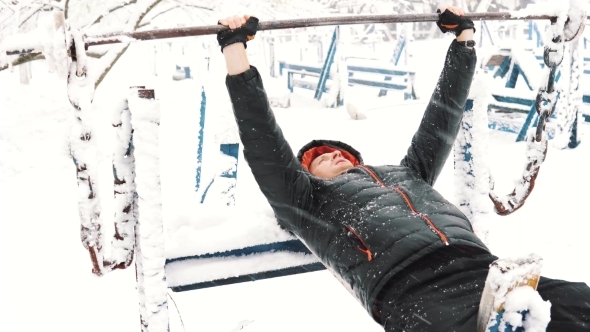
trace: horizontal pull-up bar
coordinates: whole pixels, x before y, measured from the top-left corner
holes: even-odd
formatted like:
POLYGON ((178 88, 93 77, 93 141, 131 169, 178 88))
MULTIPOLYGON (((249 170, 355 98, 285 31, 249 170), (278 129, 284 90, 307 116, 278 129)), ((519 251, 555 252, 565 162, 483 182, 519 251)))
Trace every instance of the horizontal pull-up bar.
MULTIPOLYGON (((393 15, 357 15, 294 19, 259 22, 259 30, 271 30, 323 26, 381 23, 435 22, 438 21, 438 14, 395 14, 393 15)), ((215 34, 228 28, 220 25, 210 25, 208 26, 202 26, 156 30, 120 33, 114 33, 91 36, 87 36, 87 42, 89 46, 109 44, 124 42, 131 40, 150 40, 183 37, 207 35, 215 34)), ((509 12, 487 13, 466 13, 465 17, 469 18, 474 21, 481 20, 554 20, 558 17, 546 15, 539 15, 517 16, 509 12)))
MULTIPOLYGON (((259 22, 259 31, 325 26, 382 23, 437 22, 439 15, 432 12, 432 14, 403 14, 381 15, 358 15, 305 18, 259 22)), ((152 40, 196 36, 211 35, 229 28, 219 25, 189 27, 131 32, 121 32, 98 35, 89 35, 85 37, 86 46, 92 46, 144 40, 152 40)), ((474 21, 505 20, 550 20, 554 22, 558 17, 547 15, 520 15, 516 12, 500 12, 494 13, 484 12, 482 13, 466 13, 464 16, 474 21)), ((34 48, 28 49, 6 47, 5 50, 7 55, 27 54, 38 50, 34 48)), ((18 40, 18 36, 9 36, 18 40)))

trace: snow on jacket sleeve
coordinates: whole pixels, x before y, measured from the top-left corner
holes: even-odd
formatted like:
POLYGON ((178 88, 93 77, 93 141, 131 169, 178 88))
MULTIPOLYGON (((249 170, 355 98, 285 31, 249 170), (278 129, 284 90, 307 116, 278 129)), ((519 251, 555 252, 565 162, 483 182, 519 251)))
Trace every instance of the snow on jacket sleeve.
POLYGON ((241 74, 226 77, 226 84, 232 104, 235 118, 239 129, 240 138, 244 148, 244 156, 261 190, 269 202, 279 220, 287 223, 282 225, 293 231, 291 223, 301 221, 301 216, 308 211, 311 200, 311 186, 309 178, 296 158, 290 146, 284 137, 281 129, 277 123, 273 112, 269 104, 260 75, 255 67, 251 66, 249 70, 241 74))
POLYGON ((463 114, 463 109, 467 99, 476 64, 476 55, 475 50, 462 46, 454 40, 451 44, 447 53, 443 69, 419 127, 413 138, 407 154, 401 162, 401 165, 414 169, 428 184, 433 185, 440 173, 452 149, 459 130, 463 114))

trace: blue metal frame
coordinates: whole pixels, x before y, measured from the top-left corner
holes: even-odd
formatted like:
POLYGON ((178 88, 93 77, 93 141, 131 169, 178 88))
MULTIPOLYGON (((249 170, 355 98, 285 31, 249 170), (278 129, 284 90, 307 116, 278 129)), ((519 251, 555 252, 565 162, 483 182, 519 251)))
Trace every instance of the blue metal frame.
POLYGON ((179 71, 184 71, 185 77, 183 78, 188 79, 190 79, 191 78, 191 74, 190 67, 181 67, 177 65, 176 66, 176 70, 179 71))
MULTIPOLYGON (((472 146, 468 141, 466 144, 461 147, 461 152, 460 152, 464 157, 464 161, 468 162, 471 161, 471 154, 470 150, 472 146)), ((464 109, 464 114, 466 113, 473 112, 473 101, 472 99, 468 99, 465 104, 464 109)), ((473 127, 466 123, 464 123, 467 127, 468 128, 463 128, 468 131, 473 127)), ((473 176, 473 169, 468 169, 470 170, 466 173, 469 175, 473 176)))
POLYGON ((401 60, 401 56, 406 45, 406 40, 404 35, 402 33, 399 38, 393 53, 393 62, 396 67, 399 63, 400 58, 401 60))
MULTIPOLYGON (((299 266, 250 274, 229 278, 171 287, 174 292, 178 292, 212 287, 243 282, 259 280, 290 275, 322 270, 326 269, 320 262, 299 266)), ((223 257, 236 257, 271 252, 291 252, 312 254, 306 246, 300 240, 290 240, 286 241, 252 246, 244 248, 192 256, 175 258, 166 260, 166 264, 187 260, 223 257)))
MULTIPOLYGON (((392 76, 399 76, 413 75, 413 72, 405 70, 367 67, 353 66, 347 66, 349 78, 347 82, 351 85, 360 85, 376 87, 380 87, 393 90, 405 90, 409 88, 407 80, 405 85, 397 83, 390 83, 392 76), (384 82, 361 79, 357 79, 353 77, 355 72, 387 75, 384 82)), ((307 72, 311 76, 317 76, 322 72, 323 68, 313 66, 297 64, 291 64, 281 61, 279 63, 279 70, 280 76, 287 72, 287 85, 290 92, 293 92, 295 86, 296 87, 312 90, 318 90, 318 84, 311 82, 295 82, 293 74, 304 75, 302 72, 307 72), (293 71, 299 71, 297 73, 293 71)), ((411 93, 405 94, 404 99, 415 99, 415 96, 411 93)), ((328 90, 324 84, 323 92, 327 92, 328 90)))
POLYGON ((536 110, 536 106, 532 105, 530 110, 520 131, 517 137, 516 142, 526 141, 527 133, 530 127, 536 127, 538 122, 538 116, 536 110))
POLYGON ((225 172, 220 175, 223 177, 237 179, 237 168, 238 164, 239 148, 239 143, 225 143, 220 145, 220 151, 224 154, 231 157, 235 158, 236 161, 235 166, 236 167, 234 171, 230 172, 225 172))
MULTIPOLYGON (((237 185, 237 171, 239 156, 239 143, 225 143, 220 145, 220 152, 228 156, 235 158, 235 169, 231 171, 225 171, 219 175, 222 177, 230 179, 233 179, 232 183, 228 189, 229 191, 237 185)), ((215 180, 214 177, 207 186, 204 191, 201 197, 200 201, 201 205, 205 201, 208 192, 215 180)), ((235 200, 232 194, 231 199, 235 200)), ((229 202, 227 206, 231 205, 229 202)))
POLYGON ((492 46, 494 46, 495 45, 494 40, 487 24, 485 21, 481 21, 480 43, 481 45, 479 46, 483 46, 484 42, 483 43, 484 37, 484 32, 488 37, 492 46))
MULTIPOLYGON (((398 76, 403 76, 409 74, 413 74, 413 72, 407 70, 366 67, 351 65, 347 66, 350 77, 355 72, 370 73, 387 75, 398 76)), ((315 74, 319 74, 322 72, 323 68, 311 65, 293 64, 287 63, 283 61, 279 61, 279 74, 282 75, 284 70, 288 72, 295 71, 304 71, 315 74)))
MULTIPOLYGON (((536 111, 535 100, 525 98, 504 96, 493 94, 495 101, 503 103, 526 106, 531 107, 524 122, 520 130, 516 131, 512 123, 501 123, 497 121, 493 121, 489 123, 489 128, 507 132, 518 133, 516 142, 526 141, 526 135, 529 129, 536 126, 538 119, 536 111)), ((515 89, 518 78, 522 76, 530 91, 533 91, 532 87, 527 77, 518 64, 513 63, 512 57, 507 56, 496 70, 493 76, 494 78, 498 77, 505 78, 508 73, 511 73, 505 84, 505 88, 510 89, 515 89)), ((502 106, 502 108, 518 112, 523 111, 517 107, 513 108, 502 106)), ((561 71, 558 71, 554 82, 558 82, 561 77, 561 71)), ((544 65, 542 56, 536 56, 537 60, 541 60, 540 64, 543 69, 544 65)), ((548 136, 551 140, 554 135, 548 131, 548 136)), ((555 113, 550 118, 556 118, 555 113)), ((493 102, 489 106, 494 107, 493 102)))
POLYGON ((198 137, 197 158, 197 164, 195 184, 195 191, 198 191, 200 187, 203 151, 204 131, 206 111, 206 95, 204 87, 202 87, 201 98, 200 112, 199 127, 198 137))
POLYGON ((529 21, 528 34, 528 40, 533 40, 533 32, 536 39, 536 47, 542 47, 543 45, 543 40, 537 23, 531 20, 529 21))
POLYGON ((170 287, 173 292, 178 292, 195 290, 233 284, 267 279, 311 272, 323 270, 326 268, 320 263, 312 263, 288 268, 257 273, 217 280, 178 286, 170 287))
POLYGON ((339 36, 339 25, 334 30, 330 46, 323 66, 321 70, 320 75, 317 86, 315 91, 314 98, 318 100, 321 100, 322 93, 324 92, 327 80, 330 74, 330 69, 334 61, 336 51, 337 43, 339 36))
MULTIPOLYGON (((393 57, 393 62, 394 66, 398 66, 399 64, 399 60, 400 60, 404 50, 406 46, 406 40, 405 35, 401 34, 398 39, 398 41, 394 50, 393 57)), ((379 92, 378 97, 386 96, 388 90, 382 88, 379 92)), ((393 77, 389 76, 384 77, 384 81, 391 81, 393 77)), ((412 97, 408 98, 404 95, 404 99, 412 99, 410 98, 412 97)))
MULTIPOLYGON (((505 310, 503 309, 498 311, 496 316, 495 319, 495 324, 492 325, 487 328, 486 332, 498 332, 500 331, 500 327, 505 310)), ((507 332, 525 332, 525 331, 524 327, 520 326, 515 328, 509 324, 510 323, 504 321, 505 326, 502 330, 502 331, 507 332)), ((519 312, 521 315, 523 320, 525 320, 526 314, 530 312, 527 310, 519 312)))

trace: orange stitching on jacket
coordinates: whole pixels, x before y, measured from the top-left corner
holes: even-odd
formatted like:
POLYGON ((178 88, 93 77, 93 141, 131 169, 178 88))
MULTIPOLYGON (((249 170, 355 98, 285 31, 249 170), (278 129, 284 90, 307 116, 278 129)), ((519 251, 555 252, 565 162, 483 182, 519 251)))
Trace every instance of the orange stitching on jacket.
MULTIPOLYGON (((399 194, 412 212, 422 219, 426 221, 430 228, 440 237, 443 242, 447 245, 449 244, 448 239, 444 233, 434 225, 434 223, 424 214, 420 213, 416 210, 406 194, 401 189, 394 186, 390 187, 399 194)), ((382 186, 388 188, 377 176, 373 171, 364 166, 359 166, 361 167, 370 174, 371 177, 382 186)))

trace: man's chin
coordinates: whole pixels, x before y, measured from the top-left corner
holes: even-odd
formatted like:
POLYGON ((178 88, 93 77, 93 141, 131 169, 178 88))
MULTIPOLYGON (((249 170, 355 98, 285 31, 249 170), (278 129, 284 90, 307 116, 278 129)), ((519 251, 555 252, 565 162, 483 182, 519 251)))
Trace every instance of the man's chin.
POLYGON ((341 173, 343 173, 352 168, 354 168, 354 166, 349 162, 344 162, 337 164, 337 165, 341 173))

